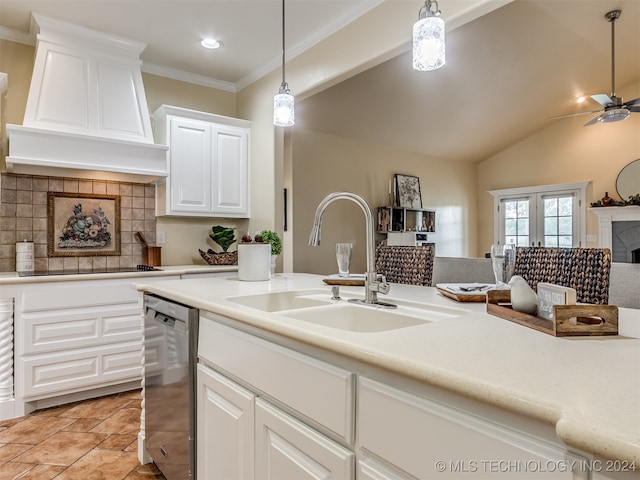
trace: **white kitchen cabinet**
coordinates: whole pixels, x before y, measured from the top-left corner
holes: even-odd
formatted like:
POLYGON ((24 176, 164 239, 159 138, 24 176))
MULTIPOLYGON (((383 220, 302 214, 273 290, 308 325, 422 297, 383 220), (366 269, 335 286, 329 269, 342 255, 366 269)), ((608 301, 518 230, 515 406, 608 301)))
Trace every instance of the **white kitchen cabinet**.
POLYGON ((213 321, 217 316, 201 311, 199 350, 197 436, 198 478, 289 479, 353 479, 355 474, 355 454, 335 440, 353 443, 354 378, 350 372, 241 331, 213 321), (226 442, 227 453, 216 457, 217 466, 211 454, 216 442, 226 442), (255 445, 247 440, 247 424, 253 421, 255 445), (226 475, 218 476, 209 472, 222 472, 226 475), (250 457, 252 469, 245 463, 250 457), (238 379, 242 386, 228 378, 238 379), (236 475, 242 469, 246 475, 236 475))
POLYGON ((241 479, 250 480, 254 478, 253 470, 254 452, 254 394, 204 365, 200 364, 197 371, 197 477, 201 479, 241 479))
MULTIPOLYGON (((35 409, 139 387, 141 378, 141 341, 142 337, 141 318, 142 304, 138 293, 131 284, 142 280, 132 277, 106 279, 54 281, 2 285, 2 298, 13 298, 14 343, 13 368, 14 375, 11 411, 2 414, 10 417, 23 415, 35 409)), ((178 279, 177 275, 145 277, 144 282, 178 279)))
POLYGON ((244 120, 164 105, 154 112, 156 142, 167 144, 169 148, 167 156, 169 174, 165 181, 157 186, 156 210, 158 215, 245 218, 249 216, 249 148, 250 122, 244 120))
POLYGON ((285 413, 262 399, 257 398, 255 411, 256 421, 255 480, 312 480, 349 479, 353 478, 355 456, 352 452, 332 441, 293 417, 285 413))

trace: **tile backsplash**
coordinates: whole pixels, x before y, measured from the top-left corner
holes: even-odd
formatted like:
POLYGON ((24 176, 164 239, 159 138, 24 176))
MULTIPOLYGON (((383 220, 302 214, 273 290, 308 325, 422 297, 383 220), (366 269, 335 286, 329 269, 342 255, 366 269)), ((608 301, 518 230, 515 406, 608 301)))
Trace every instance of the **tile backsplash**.
POLYGON ((143 248, 134 238, 133 234, 137 231, 143 232, 148 242, 154 245, 156 233, 155 202, 155 186, 151 185, 99 180, 23 175, 4 173, 0 175, 0 272, 15 271, 15 243, 24 240, 33 241, 35 254, 35 271, 118 268, 116 267, 133 267, 143 263, 143 248), (120 226, 121 234, 121 256, 61 257, 47 257, 47 192, 119 195, 121 204, 120 226))

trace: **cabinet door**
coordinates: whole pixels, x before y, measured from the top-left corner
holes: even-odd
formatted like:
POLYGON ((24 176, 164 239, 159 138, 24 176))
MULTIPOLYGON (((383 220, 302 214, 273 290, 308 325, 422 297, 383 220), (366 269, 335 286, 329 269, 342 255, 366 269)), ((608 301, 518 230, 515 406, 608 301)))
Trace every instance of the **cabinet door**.
POLYGON ((254 394, 246 390, 230 380, 199 363, 197 377, 197 479, 253 479, 254 443, 254 394))
POLYGON ((170 195, 170 212, 177 213, 207 214, 211 212, 212 136, 211 124, 205 122, 182 118, 170 117, 170 175, 168 180, 170 195))
POLYGON ((261 399, 257 397, 255 405, 256 425, 256 444, 255 473, 256 479, 282 480, 329 479, 354 479, 354 454, 261 399))
POLYGON ((243 217, 248 216, 248 130, 241 128, 213 124, 212 128, 213 134, 213 178, 211 191, 212 195, 212 212, 225 216, 243 217))

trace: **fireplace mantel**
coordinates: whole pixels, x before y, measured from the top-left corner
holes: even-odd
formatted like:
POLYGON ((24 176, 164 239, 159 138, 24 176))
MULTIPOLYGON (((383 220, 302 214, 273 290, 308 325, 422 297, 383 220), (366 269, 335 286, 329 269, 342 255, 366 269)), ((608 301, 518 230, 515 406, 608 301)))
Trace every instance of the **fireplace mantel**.
POLYGON ((616 207, 594 207, 587 209, 598 217, 599 248, 612 248, 612 223, 619 221, 640 221, 640 206, 635 206, 616 207))

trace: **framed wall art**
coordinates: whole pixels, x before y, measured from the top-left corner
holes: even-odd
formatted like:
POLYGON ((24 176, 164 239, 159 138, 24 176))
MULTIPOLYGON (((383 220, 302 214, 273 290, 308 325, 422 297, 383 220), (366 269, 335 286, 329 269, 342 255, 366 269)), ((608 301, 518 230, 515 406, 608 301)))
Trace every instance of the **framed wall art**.
POLYGON ((409 208, 422 208, 422 203, 420 187, 419 177, 411 176, 400 174, 395 174, 396 202, 398 207, 409 208))
POLYGON ((47 240, 49 257, 115 256, 120 255, 120 197, 115 195, 78 194, 74 193, 48 192, 48 233, 47 240))

